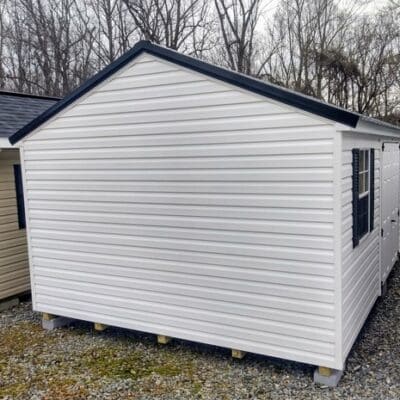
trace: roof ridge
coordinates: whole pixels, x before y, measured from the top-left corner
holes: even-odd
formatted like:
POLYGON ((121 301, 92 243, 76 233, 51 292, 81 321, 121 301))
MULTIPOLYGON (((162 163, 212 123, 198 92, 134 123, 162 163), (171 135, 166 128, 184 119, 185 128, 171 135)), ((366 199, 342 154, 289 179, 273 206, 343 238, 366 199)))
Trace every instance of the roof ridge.
POLYGON ((4 89, 0 89, 0 95, 8 95, 12 96, 21 97, 35 98, 47 100, 61 100, 61 98, 59 97, 44 95, 31 94, 27 93, 13 91, 4 89))

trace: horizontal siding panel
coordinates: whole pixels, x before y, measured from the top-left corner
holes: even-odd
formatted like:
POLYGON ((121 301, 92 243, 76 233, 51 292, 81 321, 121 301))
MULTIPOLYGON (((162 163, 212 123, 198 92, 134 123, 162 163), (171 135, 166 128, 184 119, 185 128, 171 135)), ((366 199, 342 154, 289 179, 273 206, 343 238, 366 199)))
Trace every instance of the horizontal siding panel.
POLYGON ((295 312, 263 306, 249 305, 238 302, 230 304, 224 301, 215 300, 211 298, 204 298, 189 296, 178 294, 168 294, 157 291, 147 291, 140 288, 135 288, 111 287, 104 284, 91 283, 79 281, 62 280, 43 276, 39 276, 36 287, 39 292, 45 293, 48 288, 73 290, 102 295, 101 294, 107 293, 111 296, 118 296, 136 301, 142 301, 173 306, 180 306, 184 304, 188 307, 201 310, 212 310, 217 312, 279 322, 296 324, 305 328, 310 327, 315 327, 324 330, 329 336, 333 334, 328 331, 333 329, 334 325, 333 318, 320 316, 307 313, 295 312))
MULTIPOLYGON (((333 241, 331 237, 325 237, 306 235, 302 235, 299 231, 297 234, 271 233, 259 232, 253 233, 243 229, 238 232, 232 229, 233 227, 229 230, 223 227, 216 229, 210 226, 199 229, 186 227, 158 226, 162 223, 153 222, 153 226, 137 225, 133 223, 127 224, 82 223, 82 221, 57 221, 34 219, 32 217, 31 224, 32 229, 39 228, 46 226, 45 228, 60 231, 94 233, 104 233, 128 236, 132 235, 146 237, 211 241, 221 243, 228 242, 226 243, 248 244, 272 246, 279 246, 283 244, 288 247, 328 250, 333 250, 333 241)), ((247 229, 251 229, 251 224, 249 224, 247 229)))
MULTIPOLYGON (((38 139, 24 143, 25 151, 36 150, 53 150, 78 149, 92 149, 101 148, 105 149, 116 148, 127 148, 139 146, 194 145, 226 144, 241 143, 261 143, 261 142, 273 144, 275 142, 282 144, 292 141, 299 142, 299 135, 303 139, 298 144, 303 144, 308 141, 331 139, 331 132, 324 126, 317 127, 308 127, 305 129, 298 128, 274 129, 258 129, 248 130, 248 129, 221 131, 204 131, 191 133, 185 132, 169 133, 161 132, 142 134, 135 134, 136 130, 129 130, 133 133, 128 136, 121 136, 119 131, 114 131, 112 136, 97 137, 86 137, 60 138, 57 136, 47 139, 42 140, 38 139)), ((332 153, 329 152, 324 156, 332 158, 332 153)), ((280 157, 279 153, 276 157, 280 157)))
POLYGON ((332 296, 331 291, 313 287, 300 287, 283 283, 277 283, 265 281, 259 282, 245 278, 234 280, 233 278, 213 275, 207 275, 199 269, 193 273, 189 271, 182 272, 162 271, 161 269, 153 270, 136 267, 128 268, 97 264, 94 269, 93 264, 83 263, 68 263, 58 262, 57 268, 51 266, 47 267, 42 265, 40 258, 36 258, 35 260, 39 273, 52 276, 53 271, 59 274, 65 274, 65 277, 77 275, 84 273, 83 278, 87 277, 87 274, 91 274, 108 275, 104 278, 104 282, 113 282, 113 277, 123 278, 137 284, 141 287, 141 281, 145 285, 151 286, 152 281, 162 285, 172 284, 207 288, 211 290, 216 289, 228 290, 234 292, 249 293, 280 297, 282 293, 283 285, 285 285, 285 297, 290 299, 311 300, 318 300, 324 303, 332 303, 332 296))
POLYGON ((119 79, 114 79, 107 83, 107 85, 103 86, 101 90, 103 92, 107 92, 117 90, 130 90, 130 87, 141 88, 146 87, 168 85, 172 85, 176 83, 189 82, 204 81, 205 79, 200 76, 196 77, 192 74, 185 71, 181 71, 169 71, 164 73, 160 73, 156 78, 154 74, 149 75, 120 77, 119 79))
POLYGON ((188 121, 208 119, 229 118, 235 119, 235 118, 259 116, 268 117, 274 119, 284 116, 288 117, 290 113, 282 115, 279 111, 271 112, 271 106, 267 105, 263 102, 254 101, 250 103, 221 105, 215 105, 200 107, 192 107, 162 110, 137 111, 132 111, 124 113, 117 113, 117 119, 115 114, 109 115, 87 115, 80 117, 73 117, 67 116, 56 119, 52 124, 53 129, 55 128, 95 126, 103 126, 119 124, 123 125, 128 124, 170 122, 178 119, 181 121, 188 121))
POLYGON ((71 127, 54 127, 43 129, 37 137, 37 140, 41 140, 55 138, 68 138, 81 137, 85 138, 109 136, 115 133, 119 135, 141 135, 159 133, 188 133, 201 132, 224 131, 234 131, 256 129, 296 128, 303 130, 308 127, 316 127, 320 128, 321 124, 307 117, 302 117, 294 113, 293 114, 249 116, 237 116, 229 118, 205 119, 201 120, 171 121, 140 123, 136 122, 128 124, 114 124, 109 126, 105 125, 87 126, 83 130, 81 126, 71 127))
MULTIPOLYGON (((173 170, 178 170, 203 169, 208 170, 212 168, 217 170, 224 169, 237 169, 242 168, 249 169, 256 168, 260 169, 277 168, 282 169, 297 168, 304 171, 304 168, 332 168, 333 164, 331 156, 321 156, 273 157, 265 157, 253 156, 251 157, 225 157, 211 158, 207 157, 190 159, 185 158, 149 159, 129 160, 131 159, 85 160, 69 160, 61 161, 57 160, 47 161, 26 161, 26 168, 30 170, 80 170, 84 169, 89 170, 99 170, 103 169, 112 170, 121 170, 125 169, 136 170, 157 170, 161 168, 173 170)), ((11 191, 0 191, 0 196, 9 196, 11 191)), ((307 172, 303 178, 307 181, 307 172)))
POLYGON ((190 181, 194 182, 201 181, 239 181, 243 182, 252 181, 320 181, 324 182, 332 180, 332 171, 330 168, 298 169, 249 169, 231 169, 223 171, 213 169, 193 170, 138 170, 122 169, 115 171, 95 169, 94 171, 85 169, 83 165, 79 168, 66 171, 60 170, 31 171, 26 174, 31 180, 40 179, 74 179, 78 180, 91 179, 102 180, 107 179, 112 180, 157 181, 165 179, 169 181, 190 181))
POLYGON ((18 262, 6 265, 1 265, 0 268, 0 280, 2 280, 2 278, 1 278, 4 274, 8 274, 13 272, 18 271, 24 270, 25 272, 24 273, 26 276, 29 275, 27 269, 27 265, 25 261, 21 261, 19 262, 18 262))
MULTIPOLYGON (((132 76, 152 74, 163 72, 176 71, 180 71, 176 67, 171 64, 166 64, 153 60, 141 63, 135 63, 135 68, 130 68, 122 73, 121 76, 125 77, 132 76)), ((111 80, 115 80, 117 78, 111 78, 111 80)))
POLYGON ((293 248, 281 246, 267 246, 232 243, 221 243, 202 240, 193 240, 139 237, 111 234, 72 232, 40 229, 32 229, 31 234, 32 240, 38 243, 46 243, 47 246, 58 245, 63 246, 63 241, 68 242, 77 241, 87 246, 91 243, 96 244, 115 246, 122 252, 124 247, 128 250, 138 247, 152 248, 157 253, 157 249, 181 251, 184 249, 187 251, 213 253, 231 255, 239 255, 305 261, 317 261, 322 258, 328 262, 332 262, 333 256, 333 252, 328 250, 324 250, 293 248))
MULTIPOLYGON (((295 326, 279 322, 274 322, 266 321, 260 318, 255 319, 243 316, 226 313, 221 313, 214 310, 203 310, 187 307, 185 303, 173 306, 160 303, 154 303, 147 301, 134 300, 134 302, 119 295, 107 295, 89 292, 85 292, 81 290, 52 288, 48 290, 41 291, 41 287, 39 284, 38 291, 38 297, 47 296, 53 296, 58 299, 61 298, 67 300, 73 298, 74 300, 102 305, 126 308, 129 309, 129 305, 135 306, 135 309, 141 313, 154 314, 161 314, 163 320, 167 321, 169 316, 170 320, 183 318, 192 321, 196 324, 203 322, 206 326, 211 322, 216 329, 219 322, 223 322, 224 325, 230 326, 233 330, 238 329, 248 329, 248 326, 254 326, 254 332, 258 331, 263 334, 263 341, 267 343, 276 343, 276 334, 282 335, 284 339, 280 344, 283 345, 290 345, 294 342, 300 341, 306 345, 308 339, 320 338, 321 345, 326 349, 325 343, 332 343, 333 340, 332 333, 327 330, 315 328, 309 328, 301 325, 295 326)), ((146 321, 152 322, 147 316, 146 321)))
MULTIPOLYGON (((148 111, 175 110, 191 109, 199 107, 207 107, 226 105, 233 105, 250 103, 255 104, 254 98, 237 91, 225 90, 227 91, 221 91, 198 94, 152 99, 141 99, 134 101, 120 101, 114 104, 105 103, 104 105, 98 104, 82 105, 78 108, 73 108, 68 114, 68 118, 75 117, 102 116, 110 114, 115 114, 134 113, 148 111)), ((268 109, 268 114, 277 113, 282 112, 282 107, 277 106, 273 106, 268 109)), ((259 100, 261 105, 262 100, 259 100)))
POLYGON ((15 214, 15 210, 13 207, 13 213, 8 214, 3 216, 0 216, 0 225, 11 223, 15 221, 17 217, 16 212, 15 214))
POLYGON ((0 217, 7 216, 10 214, 15 214, 16 212, 16 201, 15 204, 3 207, 0 207, 0 217))
MULTIPOLYGON (((311 304, 314 298, 312 294, 319 290, 307 288, 301 293, 301 288, 296 291, 296 287, 290 287, 284 291, 288 291, 288 295, 284 298, 280 296, 282 288, 278 285, 264 284, 258 285, 254 282, 246 281, 242 281, 235 284, 232 280, 220 278, 216 278, 210 279, 193 276, 158 272, 152 274, 151 271, 142 271, 134 269, 125 269, 120 268, 119 274, 107 275, 106 277, 102 277, 105 268, 98 267, 96 271, 86 268, 81 264, 81 270, 75 270, 59 269, 42 267, 41 264, 37 264, 35 271, 36 275, 68 280, 81 280, 85 282, 100 283, 106 282, 114 287, 118 286, 127 287, 139 287, 144 290, 155 291, 166 293, 172 293, 177 290, 183 294, 204 297, 208 291, 210 297, 217 296, 223 292, 231 295, 235 294, 244 301, 251 301, 250 297, 254 298, 258 296, 258 301, 264 299, 264 306, 266 305, 265 301, 269 301, 272 307, 285 309, 287 307, 294 311, 293 301, 298 301, 305 307, 304 312, 312 313, 317 307, 312 308, 311 304)), ((330 303, 321 301, 321 304, 330 305, 330 303)), ((326 296, 321 299, 327 300, 326 296)), ((301 310, 298 306, 296 310, 301 310)))
POLYGON ((10 246, 6 248, 0 249, 0 266, 1 264, 1 260, 2 258, 18 254, 23 253, 27 254, 26 243, 18 244, 16 243, 18 242, 14 242, 13 244, 12 242, 12 247, 10 246))
POLYGON ((101 88, 95 93, 83 100, 79 108, 81 107, 108 104, 112 104, 116 103, 150 99, 171 98, 177 96, 184 96, 222 92, 226 92, 226 87, 222 86, 218 86, 213 83, 206 80, 193 80, 195 81, 183 82, 178 82, 171 84, 132 88, 128 91, 124 90, 102 91, 101 88))
MULTIPOLYGON (((301 299, 294 299, 270 295, 263 293, 238 292, 227 289, 216 288, 212 288, 157 281, 152 281, 129 279, 116 276, 107 276, 107 282, 112 283, 112 287, 118 288, 120 287, 130 289, 140 288, 142 290, 173 295, 177 293, 184 296, 193 297, 226 302, 231 303, 239 302, 240 304, 253 305, 295 312, 300 312, 328 317, 332 317, 333 313, 333 309, 332 305, 325 303, 318 303, 301 299)), ((64 270, 59 271, 52 268, 35 268, 36 279, 40 281, 41 277, 57 279, 61 281, 65 281, 69 280, 97 284, 103 284, 106 282, 97 273, 91 274, 83 272, 71 272, 64 270)))
MULTIPOLYGON (((34 257, 38 257, 52 259, 60 261, 65 260, 69 262, 84 262, 96 264, 101 264, 105 263, 116 266, 127 267, 138 265, 151 265, 157 270, 161 268, 179 269, 182 264, 186 268, 193 268, 197 267, 199 271, 210 271, 223 270, 231 268, 234 275, 237 268, 246 270, 249 269, 249 276, 253 276, 251 271, 256 270, 259 274, 259 280, 263 281, 265 272, 272 271, 282 273, 295 274, 299 276, 295 281, 299 283, 308 281, 308 279, 314 279, 325 282, 326 277, 329 282, 333 275, 333 270, 332 265, 321 262, 301 262, 297 260, 279 260, 249 257, 239 257, 226 255, 222 256, 215 254, 188 254, 170 251, 160 252, 155 253, 147 249, 136 249, 135 257, 131 257, 130 254, 124 255, 107 253, 107 250, 102 250, 97 246, 89 246, 81 251, 71 248, 67 249, 33 248, 34 257)), ((327 283, 321 283, 321 288, 326 288, 327 283)), ((287 284, 294 284, 289 278, 287 284)), ((306 282, 304 286, 309 286, 306 282)))
POLYGON ((297 264, 297 270, 279 270, 279 265, 271 266, 264 268, 255 268, 250 265, 245 267, 223 266, 207 264, 197 264, 193 262, 182 262, 139 258, 115 257, 103 255, 96 257, 91 256, 87 254, 83 254, 78 263, 73 254, 69 254, 47 251, 46 257, 34 256, 34 262, 44 267, 57 269, 58 268, 79 272, 80 268, 85 271, 95 273, 97 268, 105 275, 127 276, 131 273, 131 269, 137 269, 157 274, 163 272, 180 274, 182 276, 185 274, 211 279, 212 277, 225 278, 229 275, 230 279, 234 279, 252 281, 273 284, 294 286, 302 288, 313 288, 324 290, 333 288, 333 278, 309 274, 300 269, 301 265, 297 264))
POLYGON ((201 157, 258 156, 262 156, 294 154, 300 155, 313 154, 325 154, 331 152, 332 148, 332 144, 331 140, 315 140, 311 141, 296 141, 267 143, 263 144, 258 142, 252 143, 237 143, 220 145, 216 144, 162 146, 138 146, 130 148, 83 149, 57 150, 34 150, 26 151, 24 154, 26 161, 39 160, 76 160, 97 159, 101 160, 110 159, 130 159, 154 158, 183 157, 188 159, 201 157))
POLYGON ((19 278, 14 279, 13 281, 13 285, 11 286, 10 287, 9 282, 4 283, 4 284, 0 282, 0 295, 3 299, 19 294, 27 292, 30 290, 30 284, 29 277, 27 274, 26 276, 19 278))
POLYGON ((179 205, 140 204, 118 203, 111 203, 96 201, 81 201, 45 200, 31 200, 28 201, 30 210, 39 210, 46 212, 47 210, 89 212, 114 213, 127 213, 133 215, 139 214, 163 216, 180 216, 216 218, 249 219, 279 221, 291 221, 315 223, 313 229, 321 226, 317 223, 328 223, 331 230, 333 225, 332 221, 333 219, 332 209, 308 208, 278 208, 239 206, 229 206, 225 205, 217 206, 198 206, 181 204, 179 205))
POLYGON ((84 190, 97 191, 104 191, 111 190, 115 192, 157 192, 190 193, 247 194, 294 194, 305 195, 311 193, 318 195, 333 195, 333 184, 320 182, 285 182, 285 186, 278 182, 248 182, 244 186, 242 182, 199 182, 193 183, 189 182, 153 181, 84 181, 30 180, 27 185, 27 190, 59 190, 80 191, 84 190))
POLYGON ((13 233, 12 231, 10 235, 5 236, 3 239, 1 234, 0 237, 0 251, 4 249, 8 249, 13 247, 23 245, 21 244, 26 244, 26 236, 25 231, 18 230, 20 231, 14 231, 13 233))
POLYGON ((138 203, 171 205, 216 206, 241 206, 245 204, 250 207, 259 207, 306 208, 332 209, 332 196, 302 195, 293 196, 253 195, 241 195, 237 194, 233 195, 199 194, 158 193, 156 197, 153 193, 147 193, 135 192, 134 196, 129 193, 85 191, 76 192, 72 191, 49 191, 29 190, 26 197, 30 200, 88 201, 97 202, 100 198, 103 202, 126 203, 138 203))
MULTIPOLYGON (((332 237, 332 224, 314 223, 301 223, 293 221, 284 222, 280 221, 262 220, 257 221, 251 220, 245 220, 241 218, 236 219, 219 217, 220 218, 190 218, 182 216, 177 216, 169 217, 165 215, 158 216, 136 215, 132 213, 81 213, 70 211, 66 212, 56 211, 51 211, 32 209, 31 211, 32 227, 49 226, 55 227, 59 221, 77 222, 81 227, 90 226, 86 223, 97 223, 93 227, 99 227, 99 229, 103 229, 111 224, 124 224, 128 228, 134 226, 133 231, 141 227, 173 227, 199 229, 212 229, 222 231, 239 231, 273 233, 300 235, 311 238, 315 237, 326 236, 332 237), (36 219, 41 219, 42 221, 35 222, 36 219)), ((321 238, 322 242, 327 239, 321 238)), ((66 226, 60 225, 62 229, 66 226)))
POLYGON ((350 352, 351 348, 364 324, 378 296, 379 288, 379 281, 377 280, 375 281, 371 281, 371 285, 366 291, 360 301, 359 307, 363 311, 358 314, 354 314, 351 320, 352 324, 345 328, 344 343, 345 346, 344 351, 346 355, 350 352), (363 307, 360 307, 361 303, 363 307))

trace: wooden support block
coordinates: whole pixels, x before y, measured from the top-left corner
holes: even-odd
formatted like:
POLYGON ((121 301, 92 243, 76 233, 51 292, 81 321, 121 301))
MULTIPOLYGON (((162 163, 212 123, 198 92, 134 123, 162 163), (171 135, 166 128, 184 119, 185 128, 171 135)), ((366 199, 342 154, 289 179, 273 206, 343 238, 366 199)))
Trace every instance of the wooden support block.
POLYGON ((58 317, 52 314, 46 313, 42 313, 42 319, 45 321, 49 321, 53 320, 58 317))
POLYGON ((246 353, 245 351, 234 349, 232 349, 232 357, 238 359, 243 359, 245 357, 246 353))
POLYGON ((322 376, 326 377, 330 377, 334 371, 330 368, 319 366, 318 369, 319 374, 322 376))
POLYGON ((172 339, 171 337, 163 335, 157 335, 157 340, 158 344, 164 344, 164 345, 169 343, 172 339))
POLYGON ((94 329, 97 331, 105 331, 103 330, 107 329, 108 325, 103 324, 99 323, 94 323, 94 329))

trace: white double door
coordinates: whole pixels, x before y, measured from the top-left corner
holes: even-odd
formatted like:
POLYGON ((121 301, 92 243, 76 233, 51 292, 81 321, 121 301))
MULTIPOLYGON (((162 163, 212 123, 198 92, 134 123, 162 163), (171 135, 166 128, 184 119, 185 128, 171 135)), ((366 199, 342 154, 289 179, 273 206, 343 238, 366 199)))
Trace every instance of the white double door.
POLYGON ((381 225, 382 229, 381 244, 381 281, 384 282, 389 274, 396 260, 399 249, 399 196, 400 168, 400 151, 398 143, 385 143, 382 150, 381 181, 381 225))

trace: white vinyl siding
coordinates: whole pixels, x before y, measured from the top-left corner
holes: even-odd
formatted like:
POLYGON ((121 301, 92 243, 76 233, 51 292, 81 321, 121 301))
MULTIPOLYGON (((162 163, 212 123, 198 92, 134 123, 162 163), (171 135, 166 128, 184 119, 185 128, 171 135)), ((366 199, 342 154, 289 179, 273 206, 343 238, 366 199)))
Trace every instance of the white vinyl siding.
POLYGON ((11 150, 2 149, 0 152, 0 300, 28 291, 30 289, 26 233, 25 229, 19 229, 13 164, 19 164, 19 153, 17 149, 11 150))
POLYGON ((145 55, 40 128, 23 142, 23 150, 28 208, 35 310, 228 347, 335 368, 342 367, 336 355, 335 328, 336 324, 333 240, 333 125, 285 106, 149 56, 145 55))
POLYGON ((342 173, 342 273, 343 329, 343 358, 346 358, 372 307, 380 293, 380 262, 379 258, 380 224, 380 143, 378 138, 363 138, 356 134, 344 134, 343 138, 342 173), (365 233, 357 247, 353 248, 352 237, 352 148, 359 148, 364 149, 375 148, 374 201, 375 206, 374 215, 374 227, 373 231, 365 233))

